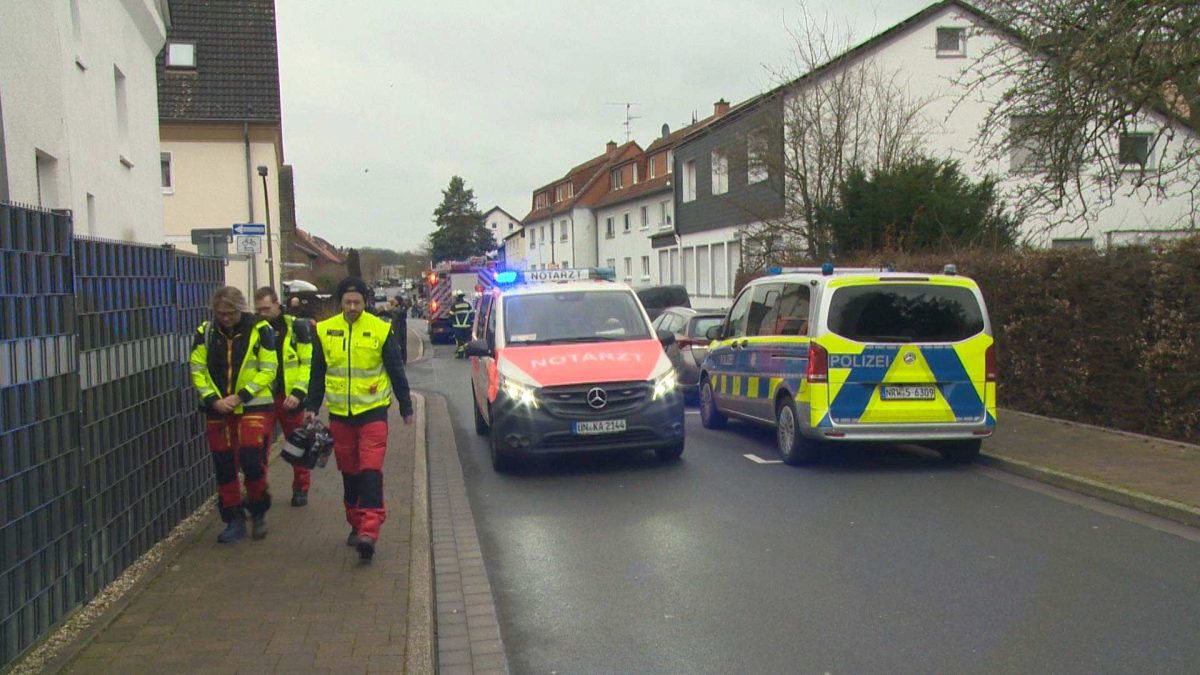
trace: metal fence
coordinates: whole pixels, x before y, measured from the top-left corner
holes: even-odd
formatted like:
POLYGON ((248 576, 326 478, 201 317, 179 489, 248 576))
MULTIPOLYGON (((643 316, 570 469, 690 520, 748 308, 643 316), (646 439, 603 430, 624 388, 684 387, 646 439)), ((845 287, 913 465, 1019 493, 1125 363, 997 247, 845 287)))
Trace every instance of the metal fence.
POLYGON ((210 463, 186 365, 191 333, 203 318, 208 299, 225 278, 222 263, 161 247, 74 238, 69 215, 0 204, 0 669, 80 606, 87 602, 201 504, 212 491, 210 463))

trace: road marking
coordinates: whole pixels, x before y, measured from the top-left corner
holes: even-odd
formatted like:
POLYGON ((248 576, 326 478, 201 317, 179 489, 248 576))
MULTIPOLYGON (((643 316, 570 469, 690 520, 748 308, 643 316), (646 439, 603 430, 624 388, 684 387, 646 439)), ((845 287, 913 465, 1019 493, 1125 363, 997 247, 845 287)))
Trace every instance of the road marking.
POLYGON ((695 410, 687 410, 686 409, 685 414, 690 415, 699 415, 701 411, 695 410))
POLYGON ((769 460, 763 459, 754 454, 747 453, 743 455, 747 459, 758 464, 782 464, 782 460, 769 460))

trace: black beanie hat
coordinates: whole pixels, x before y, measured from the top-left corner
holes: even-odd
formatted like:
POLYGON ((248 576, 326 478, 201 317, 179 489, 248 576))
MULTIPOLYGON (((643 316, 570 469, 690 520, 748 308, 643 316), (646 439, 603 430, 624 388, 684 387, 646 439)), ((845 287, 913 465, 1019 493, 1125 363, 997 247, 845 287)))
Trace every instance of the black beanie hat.
POLYGON ((340 282, 337 286, 334 295, 334 299, 336 303, 340 304, 343 295, 348 292, 357 292, 361 294, 365 302, 371 295, 370 290, 364 281, 355 277, 347 277, 340 282))

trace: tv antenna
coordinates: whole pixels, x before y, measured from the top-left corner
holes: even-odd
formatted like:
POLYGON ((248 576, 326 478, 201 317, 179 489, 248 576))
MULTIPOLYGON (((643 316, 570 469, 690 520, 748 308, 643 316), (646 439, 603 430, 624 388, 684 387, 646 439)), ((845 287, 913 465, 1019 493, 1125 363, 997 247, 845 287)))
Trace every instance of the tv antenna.
POLYGON ((632 120, 641 118, 640 116, 632 115, 631 110, 632 106, 639 105, 637 102, 625 102, 621 103, 606 103, 606 105, 610 105, 625 106, 625 120, 623 124, 625 128, 626 142, 629 142, 631 138, 631 126, 632 120))

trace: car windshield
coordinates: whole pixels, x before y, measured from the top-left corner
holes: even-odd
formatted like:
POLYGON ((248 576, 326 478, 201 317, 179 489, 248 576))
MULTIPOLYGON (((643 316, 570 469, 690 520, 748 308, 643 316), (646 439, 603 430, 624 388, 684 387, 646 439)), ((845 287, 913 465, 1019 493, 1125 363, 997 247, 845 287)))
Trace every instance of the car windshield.
POLYGON ((723 316, 715 316, 713 317, 699 317, 693 320, 691 327, 689 331, 689 336, 701 338, 705 337, 709 328, 715 326, 720 326, 723 321, 723 316))
POLYGON ((958 342, 984 331, 984 322, 982 308, 971 290, 963 287, 913 283, 845 287, 834 291, 829 310, 828 328, 837 335, 860 342, 906 343, 911 342, 958 342))
POLYGON ((632 293, 607 291, 601 292, 583 290, 579 291, 511 296, 504 299, 505 340, 510 346, 523 345, 598 341, 648 339, 651 335, 643 313, 632 293))

